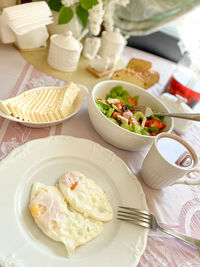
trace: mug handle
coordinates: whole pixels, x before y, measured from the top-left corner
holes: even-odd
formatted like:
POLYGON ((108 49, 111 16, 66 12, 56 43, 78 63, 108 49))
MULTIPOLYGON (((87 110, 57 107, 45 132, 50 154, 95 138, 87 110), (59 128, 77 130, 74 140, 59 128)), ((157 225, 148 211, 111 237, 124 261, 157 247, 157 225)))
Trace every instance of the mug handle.
MULTIPOLYGON (((173 183, 175 184, 179 184, 194 185, 199 185, 200 183, 200 178, 195 178, 191 179, 193 178, 184 177, 184 178, 179 179, 175 182, 173 183)), ((187 173, 197 172, 200 172, 200 168, 196 168, 192 170, 187 173)))

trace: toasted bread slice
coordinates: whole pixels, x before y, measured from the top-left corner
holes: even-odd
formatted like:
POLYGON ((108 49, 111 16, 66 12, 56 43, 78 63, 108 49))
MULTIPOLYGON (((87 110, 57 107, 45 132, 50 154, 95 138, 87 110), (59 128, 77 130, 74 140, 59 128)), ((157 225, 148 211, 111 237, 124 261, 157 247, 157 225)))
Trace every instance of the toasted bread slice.
POLYGON ((136 85, 141 87, 145 89, 147 89, 155 84, 159 80, 159 76, 158 72, 152 70, 148 70, 142 73, 143 72, 137 72, 129 68, 125 68, 125 69, 118 70, 114 72, 111 78, 113 80, 120 80, 128 82, 136 85))
POLYGON ((130 59, 130 60, 127 66, 125 67, 128 68, 135 70, 133 71, 140 72, 144 72, 152 68, 152 63, 148 61, 141 59, 134 58, 130 59))
POLYGON ((118 70, 114 72, 111 78, 113 80, 120 80, 128 82, 139 86, 143 88, 147 88, 147 85, 144 79, 141 74, 142 73, 138 73, 133 70, 129 68, 125 68, 125 69, 118 70))
POLYGON ((142 73, 142 76, 145 81, 145 83, 147 86, 147 88, 151 87, 156 83, 159 81, 159 73, 153 70, 150 69, 142 73))

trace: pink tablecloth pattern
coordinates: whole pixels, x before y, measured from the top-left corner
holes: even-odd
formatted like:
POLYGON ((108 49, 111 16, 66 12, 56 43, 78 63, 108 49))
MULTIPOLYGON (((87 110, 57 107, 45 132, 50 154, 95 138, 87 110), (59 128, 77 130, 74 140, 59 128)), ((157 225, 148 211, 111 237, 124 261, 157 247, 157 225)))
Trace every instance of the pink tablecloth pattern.
MULTIPOLYGON (((14 122, 10 122, 0 117, 0 138, 1 146, 0 155, 0 159, 4 158, 12 149, 28 141, 38 138, 43 138, 52 135, 60 134, 62 125, 61 124, 54 127, 50 127, 42 129, 38 129, 28 128, 14 122)), ((11 97, 28 90, 32 88, 43 86, 45 85, 60 86, 64 85, 64 82, 49 76, 37 70, 27 63, 24 68, 15 86, 11 92, 9 97, 11 97)))
MULTIPOLYGON (((91 139, 110 149, 123 159, 136 174, 139 170, 145 153, 131 152, 122 151, 113 147, 102 140, 94 130, 89 120, 86 101, 80 112, 63 124, 52 127, 40 129, 34 129, 25 127, 17 123, 0 118, 0 159, 2 159, 14 148, 31 140, 59 134, 70 135, 91 139), (76 130, 79 126, 79 131, 76 130)), ((190 235, 196 238, 200 239, 200 186, 174 185, 161 190, 153 190, 149 188, 140 180, 145 193, 150 212, 155 214, 161 226, 190 235)), ((190 266, 200 266, 200 255, 199 250, 189 246, 175 239, 160 232, 151 232, 150 230, 146 249, 139 263, 138 267, 144 267, 177 266, 181 267, 190 266)), ((59 86, 65 85, 63 81, 59 80, 37 70, 27 62, 23 68, 19 76, 16 84, 9 93, 10 97, 35 87, 52 85, 59 86)), ((134 56, 148 59, 152 61, 154 68, 159 70, 161 77, 160 82, 149 91, 155 95, 159 95, 162 91, 174 67, 174 64, 160 58, 131 48, 127 48, 123 56, 125 61, 134 56)), ((200 155, 200 125, 194 122, 189 131, 182 137, 193 145, 199 157, 200 155)))

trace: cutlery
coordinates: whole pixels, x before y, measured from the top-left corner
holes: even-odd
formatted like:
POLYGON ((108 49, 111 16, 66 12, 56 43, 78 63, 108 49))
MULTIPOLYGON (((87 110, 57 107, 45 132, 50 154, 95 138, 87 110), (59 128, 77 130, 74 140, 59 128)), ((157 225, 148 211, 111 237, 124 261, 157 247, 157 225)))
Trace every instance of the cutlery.
POLYGON ((176 113, 160 112, 153 112, 151 108, 150 107, 140 106, 134 106, 133 110, 135 111, 133 112, 137 112, 137 111, 141 112, 147 117, 154 115, 157 116, 165 116, 178 118, 192 120, 196 121, 200 121, 200 113, 176 113))
POLYGON ((123 206, 119 206, 117 219, 120 220, 130 222, 139 226, 150 229, 155 231, 158 230, 177 238, 183 241, 188 244, 197 248, 200 248, 200 240, 187 236, 186 235, 171 231, 172 230, 165 229, 160 226, 159 225, 154 215, 147 211, 135 209, 136 208, 127 207, 123 206))

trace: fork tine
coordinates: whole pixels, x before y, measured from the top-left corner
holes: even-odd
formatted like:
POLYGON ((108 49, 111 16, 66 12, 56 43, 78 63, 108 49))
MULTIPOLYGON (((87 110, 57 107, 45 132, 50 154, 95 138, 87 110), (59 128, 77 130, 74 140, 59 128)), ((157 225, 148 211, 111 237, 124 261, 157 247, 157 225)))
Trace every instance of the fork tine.
POLYGON ((151 221, 150 217, 149 216, 145 217, 146 216, 140 216, 139 214, 135 213, 120 211, 118 211, 118 216, 120 216, 131 219, 135 219, 139 220, 143 222, 150 223, 151 221))
POLYGON ((151 215, 148 211, 144 211, 128 207, 123 206, 119 206, 117 217, 118 220, 128 221, 146 228, 151 228, 151 215))
POLYGON ((143 106, 133 106, 133 110, 138 111, 144 111, 145 109, 145 107, 143 106))
POLYGON ((132 219, 124 218, 117 217, 118 220, 124 221, 132 223, 136 225, 142 226, 142 227, 150 229, 150 224, 145 222, 140 222, 142 221, 132 219))
POLYGON ((128 219, 132 220, 136 220, 144 223, 150 224, 152 222, 150 220, 142 218, 143 217, 139 217, 131 214, 123 214, 119 213, 117 214, 118 218, 128 219))
POLYGON ((119 209, 122 209, 122 212, 124 208, 125 211, 130 211, 135 213, 141 216, 145 216, 146 218, 146 216, 150 217, 151 215, 148 211, 142 210, 141 210, 134 208, 123 206, 119 206, 119 209))

